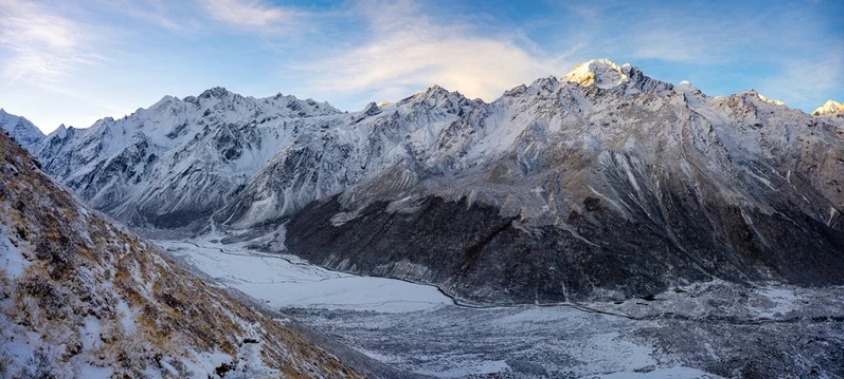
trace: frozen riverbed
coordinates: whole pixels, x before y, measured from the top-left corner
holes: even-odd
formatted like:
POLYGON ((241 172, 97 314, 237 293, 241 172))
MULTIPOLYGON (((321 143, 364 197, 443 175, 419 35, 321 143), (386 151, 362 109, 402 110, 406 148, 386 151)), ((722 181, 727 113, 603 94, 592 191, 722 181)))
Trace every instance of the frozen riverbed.
POLYGON ((527 305, 479 308, 460 306, 431 286, 383 278, 361 277, 310 265, 294 256, 256 252, 241 245, 221 245, 207 241, 157 242, 164 249, 207 275, 215 283, 232 287, 377 360, 409 373, 425 376, 447 378, 483 375, 537 378, 651 378, 784 377, 844 377, 844 291, 841 287, 809 288, 775 285, 749 287, 721 282, 701 283, 673 289, 652 299, 633 299, 618 303, 563 304, 552 306, 527 305))
POLYGON ((308 307, 365 311, 369 310, 381 312, 404 312, 430 309, 453 303, 451 299, 440 292, 436 287, 383 278, 357 276, 333 271, 309 264, 292 255, 270 254, 247 249, 240 245, 222 245, 204 241, 156 241, 159 246, 214 279, 217 283, 230 286, 273 307, 308 307))

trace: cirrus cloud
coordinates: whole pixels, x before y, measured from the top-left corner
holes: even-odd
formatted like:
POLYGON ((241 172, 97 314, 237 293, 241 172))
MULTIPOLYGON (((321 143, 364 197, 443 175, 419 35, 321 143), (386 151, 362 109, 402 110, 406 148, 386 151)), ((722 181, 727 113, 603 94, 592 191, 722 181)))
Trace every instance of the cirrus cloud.
POLYGON ((76 66, 101 60, 102 56, 92 53, 87 47, 87 43, 92 39, 86 28, 68 18, 56 14, 33 2, 18 0, 0 0, 0 17, 4 26, 0 30, 0 74, 12 83, 23 78, 30 80, 49 80, 73 70, 76 66))
POLYGON ((368 40, 362 44, 339 54, 298 67, 310 77, 311 88, 317 92, 350 95, 379 99, 395 99, 432 84, 438 84, 451 90, 458 90, 468 96, 491 100, 501 95, 504 90, 570 66, 572 62, 564 63, 564 58, 546 56, 523 46, 530 44, 514 35, 481 36, 473 35, 471 25, 438 23, 426 16, 418 4, 407 2, 391 3, 370 2, 356 7, 355 12, 365 15, 368 27, 368 40))
POLYGON ((268 5, 256 0, 199 0, 199 4, 216 20, 237 26, 256 28, 267 27, 276 25, 280 23, 288 23, 292 21, 293 12, 282 8, 268 5))

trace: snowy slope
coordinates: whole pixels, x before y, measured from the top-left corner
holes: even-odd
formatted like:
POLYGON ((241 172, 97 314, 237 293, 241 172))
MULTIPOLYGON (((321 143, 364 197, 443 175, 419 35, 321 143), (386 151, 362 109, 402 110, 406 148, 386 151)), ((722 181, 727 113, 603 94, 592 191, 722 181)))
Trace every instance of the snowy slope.
POLYGON ((0 378, 94 378, 127 377, 164 378, 265 377, 360 377, 334 357, 308 342, 300 335, 234 300, 227 292, 211 287, 190 275, 152 246, 82 205, 68 192, 39 170, 36 163, 6 135, 0 135, 0 230, 0 345, 0 378))
POLYGON ((37 127, 25 118, 9 114, 5 110, 0 108, 0 129, 5 131, 23 147, 31 153, 34 153, 45 136, 37 127))
POLYGON ((122 221, 138 226, 148 225, 169 228, 184 227, 226 205, 229 198, 246 184, 247 180, 279 150, 291 144, 296 137, 310 128, 324 127, 337 117, 338 111, 329 105, 282 95, 260 99, 239 96, 219 87, 205 91, 197 97, 180 99, 168 96, 147 109, 141 109, 122 119, 103 118, 88 129, 60 128, 48 136, 37 156, 49 173, 72 189, 95 207, 122 221))

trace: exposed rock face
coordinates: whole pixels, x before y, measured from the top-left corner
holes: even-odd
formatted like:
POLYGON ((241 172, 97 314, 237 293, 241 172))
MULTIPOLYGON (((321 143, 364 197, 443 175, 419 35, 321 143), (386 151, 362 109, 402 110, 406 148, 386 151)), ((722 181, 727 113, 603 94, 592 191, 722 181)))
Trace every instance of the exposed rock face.
POLYGON ((247 377, 360 377, 335 358, 305 340, 297 333, 235 301, 224 291, 210 286, 187 273, 149 244, 78 203, 72 195, 40 171, 37 164, 5 134, 0 134, 0 294, 0 377, 161 377, 165 378, 242 376, 247 377))

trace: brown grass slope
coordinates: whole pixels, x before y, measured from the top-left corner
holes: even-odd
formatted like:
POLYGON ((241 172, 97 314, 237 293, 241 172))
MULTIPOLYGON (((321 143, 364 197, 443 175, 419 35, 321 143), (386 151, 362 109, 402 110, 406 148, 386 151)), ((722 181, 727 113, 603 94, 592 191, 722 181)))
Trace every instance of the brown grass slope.
POLYGON ((308 342, 299 334, 237 302, 221 289, 214 288, 187 273, 149 244, 84 207, 66 190, 40 171, 38 163, 4 133, 0 133, 0 238, 0 274, 0 377, 81 377, 96 371, 115 377, 156 377, 173 378, 196 377, 318 377, 335 378, 360 376, 346 367, 335 357, 308 342))

